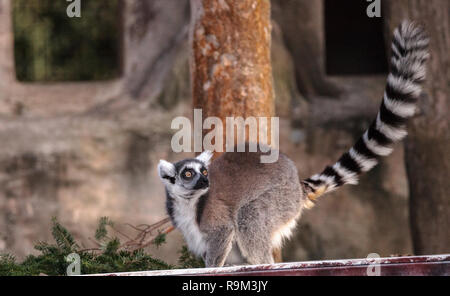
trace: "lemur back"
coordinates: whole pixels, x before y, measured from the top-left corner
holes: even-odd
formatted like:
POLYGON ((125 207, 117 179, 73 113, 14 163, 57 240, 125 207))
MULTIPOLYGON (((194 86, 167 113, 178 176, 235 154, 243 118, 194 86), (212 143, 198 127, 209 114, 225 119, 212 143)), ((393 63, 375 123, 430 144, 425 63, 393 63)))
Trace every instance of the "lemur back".
POLYGON ((204 152, 194 159, 189 159, 173 164, 162 160, 158 168, 159 174, 166 187, 167 195, 167 208, 174 224, 182 231, 191 251, 204 259, 207 266, 223 266, 234 243, 244 257, 250 264, 273 263, 272 250, 280 246, 283 239, 289 237, 304 208, 310 208, 318 196, 336 189, 345 184, 357 184, 359 175, 370 170, 377 164, 380 157, 390 154, 392 150, 392 144, 406 136, 405 126, 407 119, 415 114, 415 104, 421 93, 422 89, 420 85, 425 79, 425 62, 429 56, 427 49, 428 39, 423 29, 405 21, 394 33, 392 48, 391 71, 387 79, 387 85, 378 115, 368 129, 352 148, 347 152, 333 165, 327 167, 320 173, 299 182, 295 164, 281 152, 277 162, 269 164, 260 163, 260 152, 227 152, 210 164, 211 152, 204 152))
POLYGON ((211 264, 220 265, 224 259, 217 255, 227 250, 221 243, 223 239, 235 242, 244 258, 250 263, 273 262, 272 249, 281 246, 283 237, 289 236, 303 208, 306 204, 306 196, 299 180, 297 169, 294 164, 288 157, 281 153, 277 162, 273 163, 260 163, 260 152, 251 152, 233 153, 227 152, 213 162, 210 167, 210 189, 208 198, 201 213, 200 230, 207 234, 208 240, 217 254, 211 257, 218 258, 211 264))

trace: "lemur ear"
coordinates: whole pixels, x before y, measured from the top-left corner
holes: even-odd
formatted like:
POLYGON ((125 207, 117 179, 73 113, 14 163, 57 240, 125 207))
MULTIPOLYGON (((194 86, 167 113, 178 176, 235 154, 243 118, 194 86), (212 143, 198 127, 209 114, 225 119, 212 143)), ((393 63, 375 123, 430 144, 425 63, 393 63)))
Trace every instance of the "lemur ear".
POLYGON ((203 152, 195 158, 201 161, 206 165, 204 166, 209 166, 211 159, 213 155, 213 152, 209 151, 210 150, 206 150, 203 152))
POLYGON ((158 165, 158 173, 160 177, 163 181, 166 180, 170 180, 175 177, 176 173, 175 166, 171 163, 161 159, 158 165))

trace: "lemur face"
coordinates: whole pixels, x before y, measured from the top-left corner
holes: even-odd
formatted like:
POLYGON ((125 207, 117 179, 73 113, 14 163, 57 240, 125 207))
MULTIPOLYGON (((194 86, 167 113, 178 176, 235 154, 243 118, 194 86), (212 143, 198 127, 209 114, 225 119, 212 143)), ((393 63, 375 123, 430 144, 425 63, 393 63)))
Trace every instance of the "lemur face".
POLYGON ((208 168, 213 153, 209 151, 205 151, 197 157, 192 159, 186 159, 173 164, 161 159, 158 168, 158 173, 166 188, 173 197, 177 198, 190 199, 198 197, 206 193, 209 187, 208 168))

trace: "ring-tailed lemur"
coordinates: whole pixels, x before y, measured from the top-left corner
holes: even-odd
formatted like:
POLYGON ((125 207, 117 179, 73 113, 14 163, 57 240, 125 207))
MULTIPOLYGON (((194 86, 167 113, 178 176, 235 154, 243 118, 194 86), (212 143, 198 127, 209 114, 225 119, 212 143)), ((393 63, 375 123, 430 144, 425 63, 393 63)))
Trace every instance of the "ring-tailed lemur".
POLYGON ((425 62, 429 56, 427 49, 429 41, 423 29, 408 22, 404 22, 395 30, 392 45, 391 71, 387 79, 387 85, 378 115, 368 129, 352 148, 341 157, 334 165, 326 167, 324 171, 300 182, 295 165, 288 157, 281 153, 276 163, 260 163, 261 152, 226 152, 210 164, 212 153, 208 151, 202 153, 197 158, 184 160, 174 164, 161 160, 157 169, 167 191, 167 209, 174 225, 181 230, 191 251, 205 260, 206 266, 222 266, 235 243, 249 264, 273 263, 272 250, 281 246, 283 238, 289 237, 303 209, 311 206, 316 198, 345 184, 356 184, 361 173, 368 171, 378 163, 378 159, 391 153, 392 149, 391 144, 402 139, 406 136, 405 124, 407 119, 415 114, 415 104, 421 93, 422 89, 420 85, 425 79, 425 62))

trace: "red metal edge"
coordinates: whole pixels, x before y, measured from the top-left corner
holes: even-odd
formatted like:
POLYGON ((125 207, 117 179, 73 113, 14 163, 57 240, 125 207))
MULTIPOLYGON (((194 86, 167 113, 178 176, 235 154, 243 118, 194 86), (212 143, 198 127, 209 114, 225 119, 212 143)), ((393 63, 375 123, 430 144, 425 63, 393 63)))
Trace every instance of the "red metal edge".
POLYGON ((249 265, 214 268, 182 269, 128 272, 103 274, 95 274, 90 276, 171 276, 175 275, 182 276, 288 276, 365 276, 370 275, 393 276, 450 276, 450 254, 443 254, 442 255, 414 256, 377 258, 337 260, 313 261, 283 263, 256 265, 249 265), (379 269, 379 274, 375 273, 379 269))

